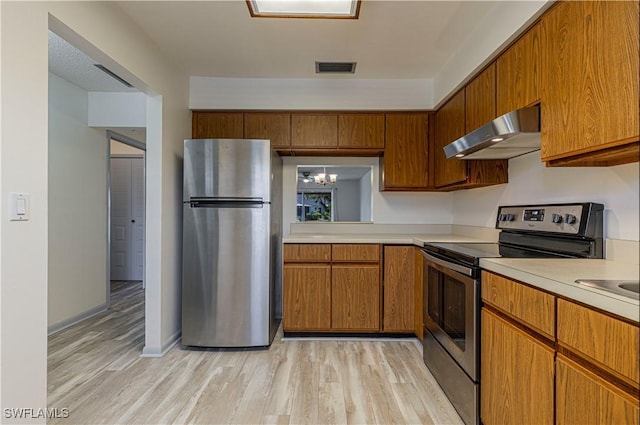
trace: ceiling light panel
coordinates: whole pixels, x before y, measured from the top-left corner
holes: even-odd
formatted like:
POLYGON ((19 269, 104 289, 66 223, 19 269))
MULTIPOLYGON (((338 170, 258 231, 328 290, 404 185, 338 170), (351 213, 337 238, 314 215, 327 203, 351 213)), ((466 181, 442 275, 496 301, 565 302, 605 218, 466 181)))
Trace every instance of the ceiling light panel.
POLYGON ((247 0, 247 2, 251 15, 255 17, 294 17, 317 18, 344 18, 357 19, 360 5, 360 1, 356 0, 247 0))

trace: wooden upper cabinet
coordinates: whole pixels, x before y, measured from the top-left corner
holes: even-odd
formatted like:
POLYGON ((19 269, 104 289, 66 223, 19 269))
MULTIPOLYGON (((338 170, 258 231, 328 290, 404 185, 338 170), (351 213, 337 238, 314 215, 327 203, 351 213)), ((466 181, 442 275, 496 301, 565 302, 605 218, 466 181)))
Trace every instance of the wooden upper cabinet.
POLYGON ((563 1, 555 4, 541 19, 541 87, 542 159, 552 165, 612 165, 638 161, 638 146, 640 122, 639 89, 639 1, 563 1))
POLYGON ((538 23, 526 33, 498 58, 496 62, 496 116, 500 116, 511 111, 538 103, 540 98, 540 31, 538 23))
POLYGON ((244 113, 244 137, 251 139, 267 139, 271 140, 271 144, 274 149, 287 149, 291 147, 290 124, 291 117, 289 113, 244 113))
POLYGON ((338 114, 310 114, 296 113, 291 115, 291 142, 292 148, 314 149, 333 148, 337 148, 338 132, 338 114))
POLYGON ((375 113, 367 114, 363 113, 357 114, 345 114, 339 114, 338 121, 338 148, 345 148, 368 149, 384 149, 385 143, 385 136, 384 131, 385 127, 384 114, 380 113, 375 113))
POLYGON ((465 96, 466 98, 465 107, 466 133, 470 132, 488 123, 496 117, 496 68, 495 63, 493 63, 469 83, 465 89, 465 96))
POLYGON ((466 161, 458 160, 448 160, 445 155, 443 149, 446 145, 458 139, 466 134, 465 123, 465 91, 461 90, 441 107, 435 115, 435 187, 442 187, 466 181, 467 177, 467 165, 466 161))
POLYGON ((423 190, 429 188, 428 163, 428 113, 390 113, 385 115, 386 129, 386 142, 381 174, 382 180, 382 186, 384 190, 395 189, 423 190))
POLYGON ((243 138, 243 113, 239 112, 237 113, 198 111, 194 111, 192 119, 192 137, 201 139, 204 138, 243 138))

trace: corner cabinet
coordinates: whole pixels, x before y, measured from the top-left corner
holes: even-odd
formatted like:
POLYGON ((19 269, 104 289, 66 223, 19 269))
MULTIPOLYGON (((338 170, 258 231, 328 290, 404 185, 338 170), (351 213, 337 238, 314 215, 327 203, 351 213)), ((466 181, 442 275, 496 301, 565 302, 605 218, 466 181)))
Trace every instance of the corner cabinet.
POLYGON ((542 82, 541 122, 542 160, 551 166, 607 166, 639 161, 640 108, 639 103, 639 1, 560 1, 542 16, 540 27, 541 36, 542 82))
POLYGON ((495 118, 495 67, 492 65, 444 104, 435 114, 435 188, 448 190, 463 189, 508 183, 508 160, 471 160, 447 159, 443 150, 445 146, 463 136, 467 133, 495 118))
POLYGON ((399 190, 416 191, 433 189, 430 184, 429 172, 430 168, 429 163, 429 113, 386 113, 385 118, 385 136, 386 142, 384 155, 381 159, 380 186, 381 190, 399 190))

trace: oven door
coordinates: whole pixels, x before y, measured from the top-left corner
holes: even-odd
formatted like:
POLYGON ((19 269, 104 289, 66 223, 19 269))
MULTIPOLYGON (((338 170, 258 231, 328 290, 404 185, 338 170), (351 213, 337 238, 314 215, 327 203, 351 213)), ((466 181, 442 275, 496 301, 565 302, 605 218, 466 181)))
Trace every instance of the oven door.
POLYGON ((478 329, 479 321, 479 280, 473 278, 474 269, 448 261, 429 252, 422 251, 424 258, 424 310, 423 314, 424 324, 427 329, 456 362, 469 376, 476 383, 479 379, 479 351, 478 329))

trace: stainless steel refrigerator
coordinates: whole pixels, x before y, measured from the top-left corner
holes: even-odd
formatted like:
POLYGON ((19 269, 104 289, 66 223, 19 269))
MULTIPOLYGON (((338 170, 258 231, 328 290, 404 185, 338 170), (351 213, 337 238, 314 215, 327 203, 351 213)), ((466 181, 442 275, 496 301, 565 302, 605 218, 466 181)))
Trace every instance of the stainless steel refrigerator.
POLYGON ((254 347, 270 345, 275 335, 282 313, 281 225, 282 221, 282 160, 271 148, 269 140, 234 139, 193 139, 184 141, 182 316, 182 344, 186 346, 207 347, 254 347))

